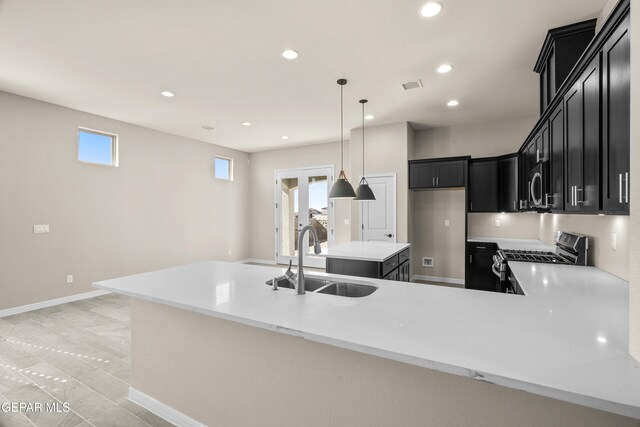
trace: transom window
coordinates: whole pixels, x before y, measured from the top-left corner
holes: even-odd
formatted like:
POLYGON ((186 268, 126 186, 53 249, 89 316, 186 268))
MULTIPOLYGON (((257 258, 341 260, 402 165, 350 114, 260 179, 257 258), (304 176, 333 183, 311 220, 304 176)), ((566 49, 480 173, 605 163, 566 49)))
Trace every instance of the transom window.
POLYGON ((233 180, 233 159, 219 156, 215 156, 214 163, 214 175, 216 179, 231 181, 233 180))
POLYGON ((82 162, 87 163, 109 166, 118 166, 118 139, 117 135, 101 131, 84 128, 79 128, 78 133, 78 160, 82 162))

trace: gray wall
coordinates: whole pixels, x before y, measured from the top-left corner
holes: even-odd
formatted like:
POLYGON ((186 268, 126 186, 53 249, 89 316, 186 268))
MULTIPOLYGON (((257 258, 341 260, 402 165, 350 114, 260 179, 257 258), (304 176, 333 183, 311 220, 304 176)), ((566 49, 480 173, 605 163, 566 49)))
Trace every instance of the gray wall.
POLYGON ((249 167, 247 154, 18 96, 0 92, 0 207, 0 309, 19 306, 90 291, 93 281, 209 259, 234 260, 247 258, 249 254, 249 167), (115 168, 77 162, 77 131, 78 125, 119 134, 120 166, 115 168), (215 154, 235 158, 235 179, 232 183, 213 179, 212 162, 215 154), (50 224, 50 234, 33 234, 33 224, 50 224), (67 274, 74 274, 74 284, 66 284, 67 274))

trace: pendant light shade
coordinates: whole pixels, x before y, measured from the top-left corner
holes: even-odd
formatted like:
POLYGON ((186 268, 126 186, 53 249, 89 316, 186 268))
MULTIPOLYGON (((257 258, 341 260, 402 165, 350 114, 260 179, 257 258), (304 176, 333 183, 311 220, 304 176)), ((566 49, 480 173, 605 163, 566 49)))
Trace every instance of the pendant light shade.
POLYGON ((352 186, 349 182, 344 171, 343 162, 343 88, 347 83, 347 79, 339 79, 336 83, 340 85, 341 103, 340 109, 341 121, 341 132, 340 136, 341 140, 341 168, 339 176, 333 185, 330 191, 329 196, 330 199, 339 198, 355 198, 356 195, 352 186))
POLYGON ((364 142, 365 105, 368 101, 366 99, 362 99, 358 102, 360 102, 362 106, 362 144, 363 166, 363 175, 361 179, 358 187, 356 190, 356 196, 355 200, 360 201, 369 201, 376 200, 375 196, 366 179, 364 170, 365 166, 364 157, 364 153, 365 149, 364 142))

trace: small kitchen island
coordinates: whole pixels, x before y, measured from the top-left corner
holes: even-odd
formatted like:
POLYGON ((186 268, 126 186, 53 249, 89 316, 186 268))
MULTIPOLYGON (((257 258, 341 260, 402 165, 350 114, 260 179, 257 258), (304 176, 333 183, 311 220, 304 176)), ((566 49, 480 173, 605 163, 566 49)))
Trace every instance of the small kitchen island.
POLYGON ((326 257, 326 273, 364 277, 405 282, 409 282, 411 278, 410 273, 410 244, 373 241, 354 241, 344 244, 330 247, 322 255, 326 257))
POLYGON ((363 282, 378 288, 368 297, 352 298, 308 292, 298 296, 293 289, 272 290, 264 281, 283 273, 284 269, 211 261, 94 283, 94 287, 131 296, 132 323, 131 400, 179 425, 270 426, 326 425, 335 426, 360 426, 489 425, 638 426, 640 417, 640 366, 628 353, 628 283, 592 267, 557 266, 553 273, 522 263, 521 282, 533 296, 521 296, 345 276, 315 274, 328 279, 363 282), (563 276, 572 277, 585 270, 579 281, 564 282, 563 276), (608 337, 607 343, 596 340, 598 336, 608 337))

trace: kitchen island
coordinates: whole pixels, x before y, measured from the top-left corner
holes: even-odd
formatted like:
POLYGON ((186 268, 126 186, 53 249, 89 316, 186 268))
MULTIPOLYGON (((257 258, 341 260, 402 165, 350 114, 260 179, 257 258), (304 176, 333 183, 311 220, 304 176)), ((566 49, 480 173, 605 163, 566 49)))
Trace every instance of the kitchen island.
MULTIPOLYGON (((95 283, 94 287, 132 296, 132 346, 131 399, 186 426, 194 420, 210 425, 522 425, 522 420, 536 420, 535 425, 639 425, 640 413, 640 365, 628 355, 628 283, 592 267, 583 279, 598 286, 592 293, 584 284, 563 281, 585 267, 560 266, 559 284, 538 295, 531 287, 545 287, 543 273, 525 278, 526 263, 519 279, 534 296, 526 297, 372 279, 360 279, 379 288, 363 299, 308 293, 302 296, 289 289, 272 290, 265 281, 284 271, 276 268, 211 261, 95 283)), ((354 278, 319 274, 348 281, 354 278)))
POLYGON ((407 282, 410 282, 410 243, 400 243, 373 241, 352 241, 348 243, 330 247, 320 255, 327 257, 326 270, 329 273, 407 282))

